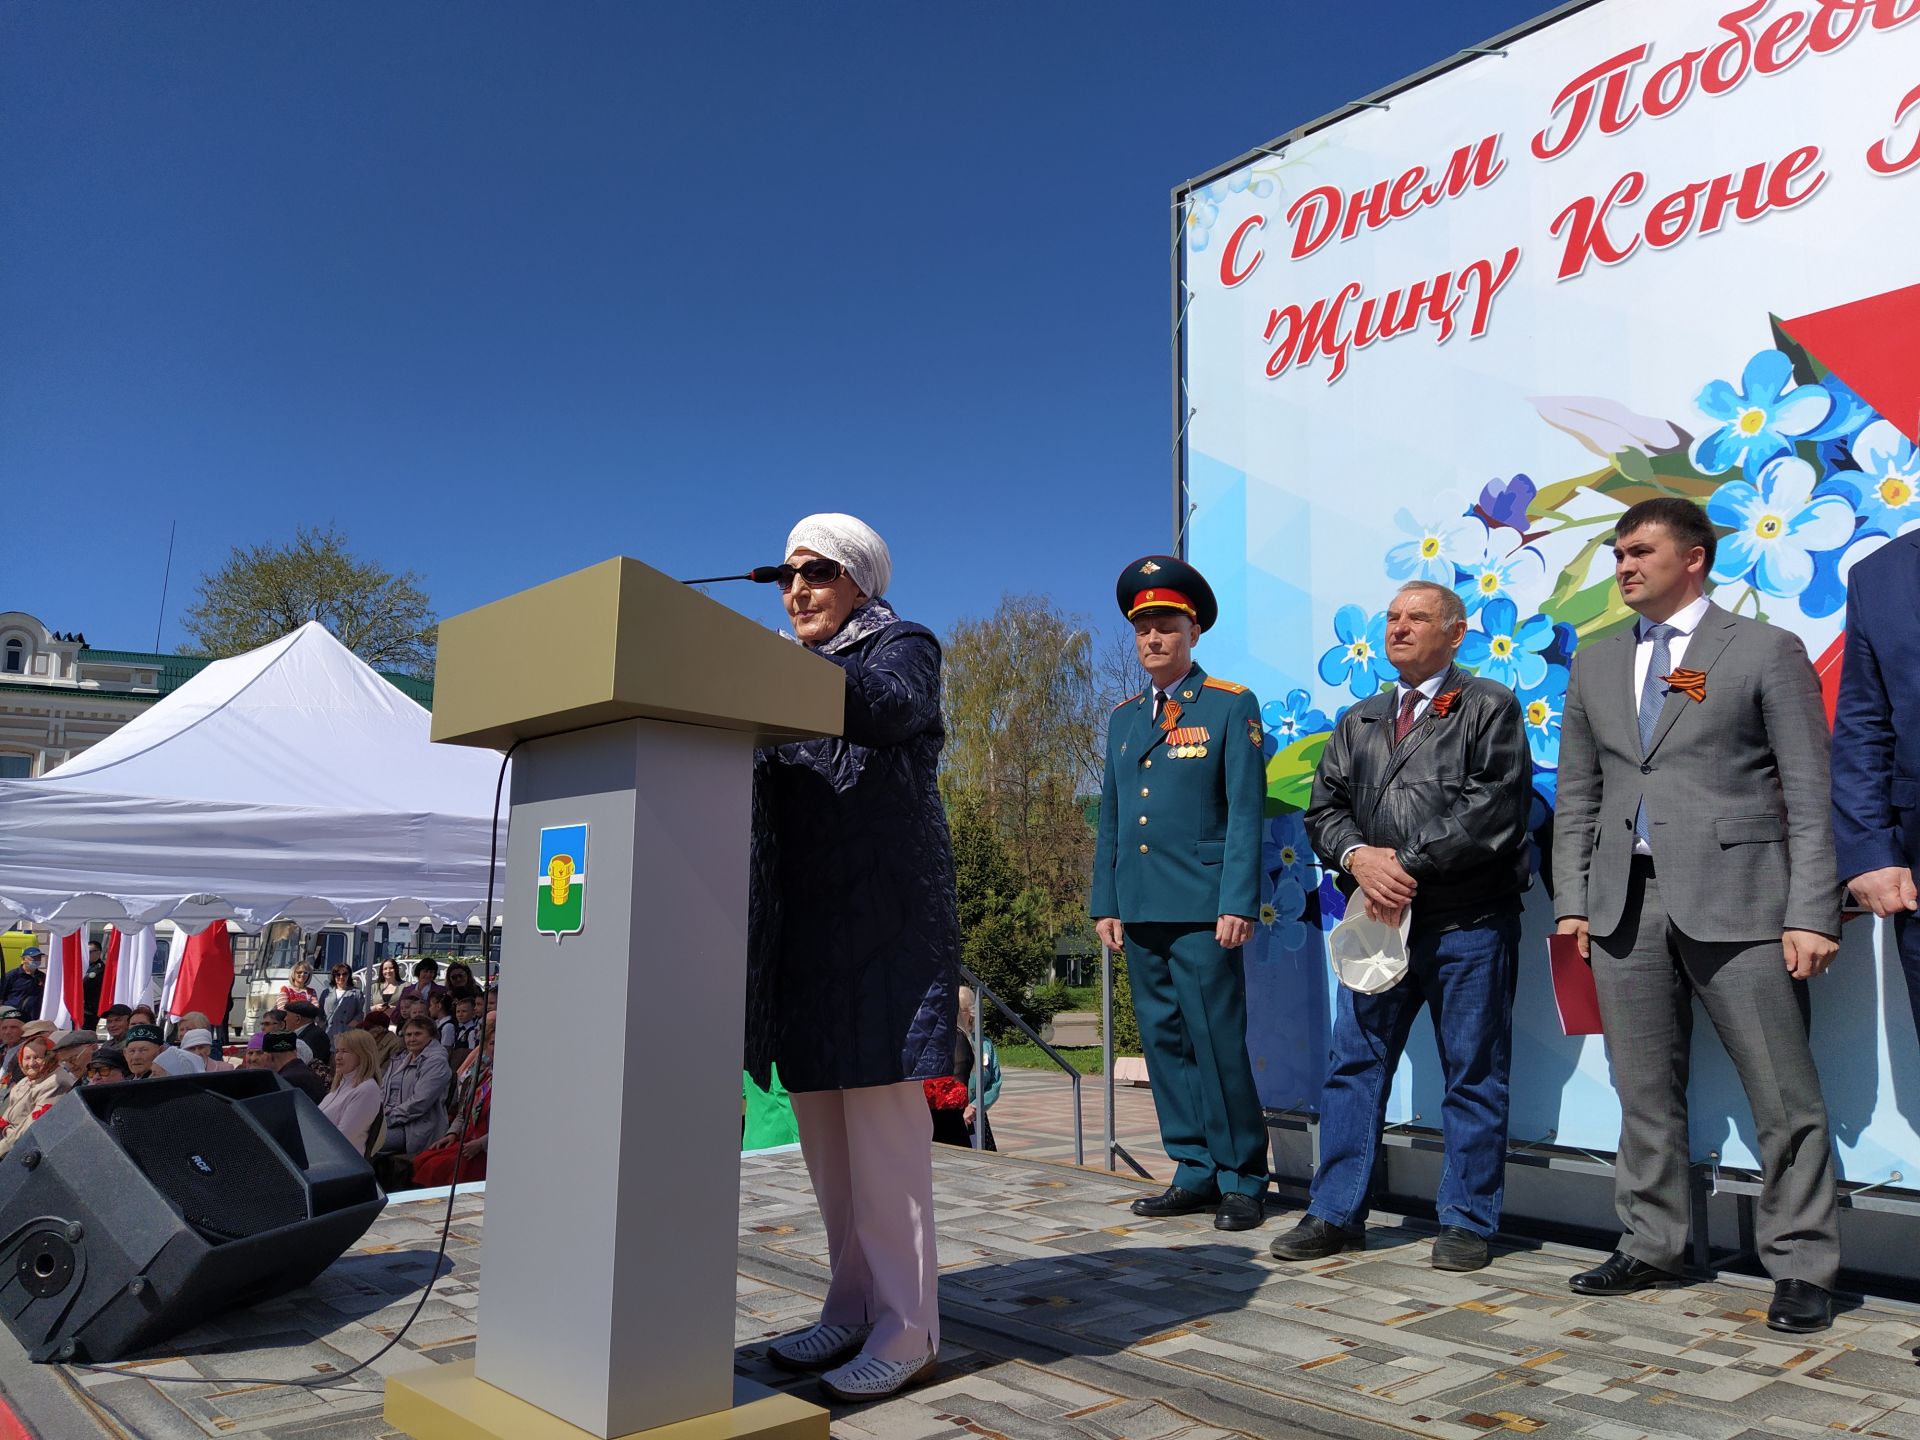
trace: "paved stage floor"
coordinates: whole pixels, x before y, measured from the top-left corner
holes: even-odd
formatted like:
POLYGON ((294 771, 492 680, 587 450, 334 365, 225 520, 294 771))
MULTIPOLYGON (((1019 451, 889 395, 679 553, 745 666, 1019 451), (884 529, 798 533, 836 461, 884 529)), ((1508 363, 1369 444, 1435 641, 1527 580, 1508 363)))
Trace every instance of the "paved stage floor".
MULTIPOLYGON (((835 1440, 1068 1440, 1213 1440, 1217 1437, 1559 1436, 1733 1440, 1842 1434, 1920 1438, 1920 1311, 1878 1303, 1844 1313, 1830 1333, 1800 1341, 1764 1329, 1765 1288, 1742 1280, 1613 1300, 1576 1301, 1564 1280, 1595 1257, 1561 1247, 1502 1247, 1489 1270, 1459 1277, 1426 1265, 1426 1229, 1380 1224, 1367 1251, 1309 1267, 1278 1267, 1264 1253, 1286 1215, 1245 1236, 1218 1236, 1205 1218, 1139 1223, 1125 1208, 1148 1184, 1026 1159, 941 1149, 937 1157, 944 1329, 942 1382, 879 1406, 835 1411, 835 1440)), ((90 1374, 27 1365, 11 1339, 0 1333, 0 1387, 42 1440, 129 1435, 165 1440, 234 1435, 340 1440, 385 1436, 378 1384, 362 1375, 340 1390, 299 1391, 250 1383, 178 1387, 153 1383, 166 1375, 314 1377, 340 1371, 380 1347, 409 1312, 436 1245, 443 1202, 392 1206, 363 1244, 308 1289, 181 1336, 172 1353, 90 1374)), ((745 1157, 735 1363, 744 1374, 811 1392, 765 1365, 766 1341, 811 1321, 825 1286, 824 1241, 797 1153, 745 1157)), ((457 1199, 451 1265, 412 1332, 377 1365, 380 1374, 471 1355, 484 1196, 457 1199)))

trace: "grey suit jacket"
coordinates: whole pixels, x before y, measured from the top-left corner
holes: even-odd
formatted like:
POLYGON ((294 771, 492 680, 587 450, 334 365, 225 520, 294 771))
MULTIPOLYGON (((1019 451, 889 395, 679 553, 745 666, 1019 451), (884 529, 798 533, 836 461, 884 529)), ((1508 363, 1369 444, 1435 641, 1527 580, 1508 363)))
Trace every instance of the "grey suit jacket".
POLYGON ((1556 916, 1586 918, 1594 935, 1611 934, 1624 918, 1637 808, 1644 799, 1662 901, 1676 927, 1696 941, 1752 943, 1794 928, 1838 935, 1840 892, 1828 815, 1830 742, 1816 676, 1799 639, 1788 631, 1710 605, 1678 664, 1707 675, 1704 700, 1669 691, 1648 752, 1642 755, 1633 682, 1635 631, 1629 630, 1577 651, 1563 715, 1553 850, 1556 916))

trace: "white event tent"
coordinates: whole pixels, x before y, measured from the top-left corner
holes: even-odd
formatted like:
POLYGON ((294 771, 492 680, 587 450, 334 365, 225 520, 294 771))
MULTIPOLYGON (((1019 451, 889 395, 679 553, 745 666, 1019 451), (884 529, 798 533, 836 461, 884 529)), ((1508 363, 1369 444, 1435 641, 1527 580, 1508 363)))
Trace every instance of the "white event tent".
MULTIPOLYGON (((57 940, 90 922, 111 922, 134 943, 117 970, 128 984, 153 953, 153 925, 166 920, 189 933, 229 919, 250 932, 283 917, 309 925, 341 919, 360 927, 386 917, 463 923, 481 916, 488 891, 491 820, 502 758, 497 752, 430 744, 430 714, 345 648, 319 623, 311 622, 265 647, 208 666, 121 730, 39 779, 0 782, 0 914, 47 927, 57 940)), ((60 966, 50 964, 46 1015, 57 1013, 60 966)))

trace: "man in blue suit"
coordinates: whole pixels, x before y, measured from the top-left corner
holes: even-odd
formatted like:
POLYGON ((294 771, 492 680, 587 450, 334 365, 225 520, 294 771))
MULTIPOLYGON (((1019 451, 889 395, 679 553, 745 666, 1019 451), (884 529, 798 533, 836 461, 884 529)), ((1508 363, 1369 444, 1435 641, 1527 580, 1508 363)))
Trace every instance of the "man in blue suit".
POLYGON ((1914 869, 1920 861, 1920 532, 1898 537, 1853 569, 1849 582, 1844 654, 1832 743, 1832 815, 1838 871, 1857 900, 1878 916, 1893 918, 1911 1006, 1920 1027, 1920 928, 1912 918, 1920 899, 1914 869))
POLYGON ((1201 573, 1174 556, 1145 556, 1124 570, 1115 589, 1119 608, 1134 626, 1137 652, 1151 685, 1119 706, 1110 719, 1090 910, 1103 945, 1127 954, 1129 978, 1165 1150, 1178 1167, 1166 1192, 1134 1202, 1133 1212, 1151 1219, 1212 1209, 1217 1230, 1245 1230, 1261 1225, 1268 1174, 1266 1128, 1247 1053, 1243 951, 1260 904, 1261 829, 1265 796, 1264 736, 1256 697, 1244 686, 1209 676, 1192 662, 1193 641, 1217 619, 1217 602, 1201 573))

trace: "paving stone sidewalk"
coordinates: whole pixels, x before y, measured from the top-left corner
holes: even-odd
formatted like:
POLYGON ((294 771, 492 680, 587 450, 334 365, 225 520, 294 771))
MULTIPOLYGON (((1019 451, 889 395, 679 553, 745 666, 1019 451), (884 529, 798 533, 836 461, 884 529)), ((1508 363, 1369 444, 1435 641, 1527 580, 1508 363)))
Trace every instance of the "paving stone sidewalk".
MULTIPOLYGON (((1219 1235, 1203 1218, 1137 1222, 1125 1207, 1150 1184, 1022 1158, 940 1149, 935 1160, 944 1324, 940 1382, 878 1406, 834 1411, 835 1440, 1198 1440, 1421 1435, 1456 1440, 1502 1434, 1593 1437, 1597 1440, 1737 1440, 1843 1434, 1920 1438, 1920 1312, 1879 1302, 1845 1312, 1830 1333, 1796 1340, 1764 1329, 1765 1289, 1741 1280, 1612 1300, 1575 1300, 1564 1281, 1595 1257, 1560 1247, 1499 1248, 1494 1266, 1475 1275, 1446 1275, 1426 1265, 1429 1231, 1414 1225, 1377 1225, 1366 1251, 1308 1267, 1278 1267, 1264 1253, 1286 1215, 1247 1235, 1219 1235)), ((314 1376, 342 1370, 379 1347, 405 1318, 428 1271, 442 1211, 434 1203, 391 1207, 365 1241, 309 1289, 180 1336, 171 1357, 128 1362, 100 1374, 31 1366, 0 1333, 0 1384, 43 1440, 96 1435, 186 1440, 232 1435, 341 1440, 387 1437, 377 1384, 349 1381, 345 1390, 301 1391, 250 1383, 185 1387, 153 1383, 164 1375, 314 1376)), ((826 1283, 825 1242, 797 1153, 744 1159, 735 1366, 744 1373, 810 1395, 812 1382, 779 1375, 764 1360, 767 1341, 813 1320, 826 1283)), ((380 1374, 471 1355, 484 1196, 458 1199, 450 1268, 416 1326, 376 1367, 380 1374)))

